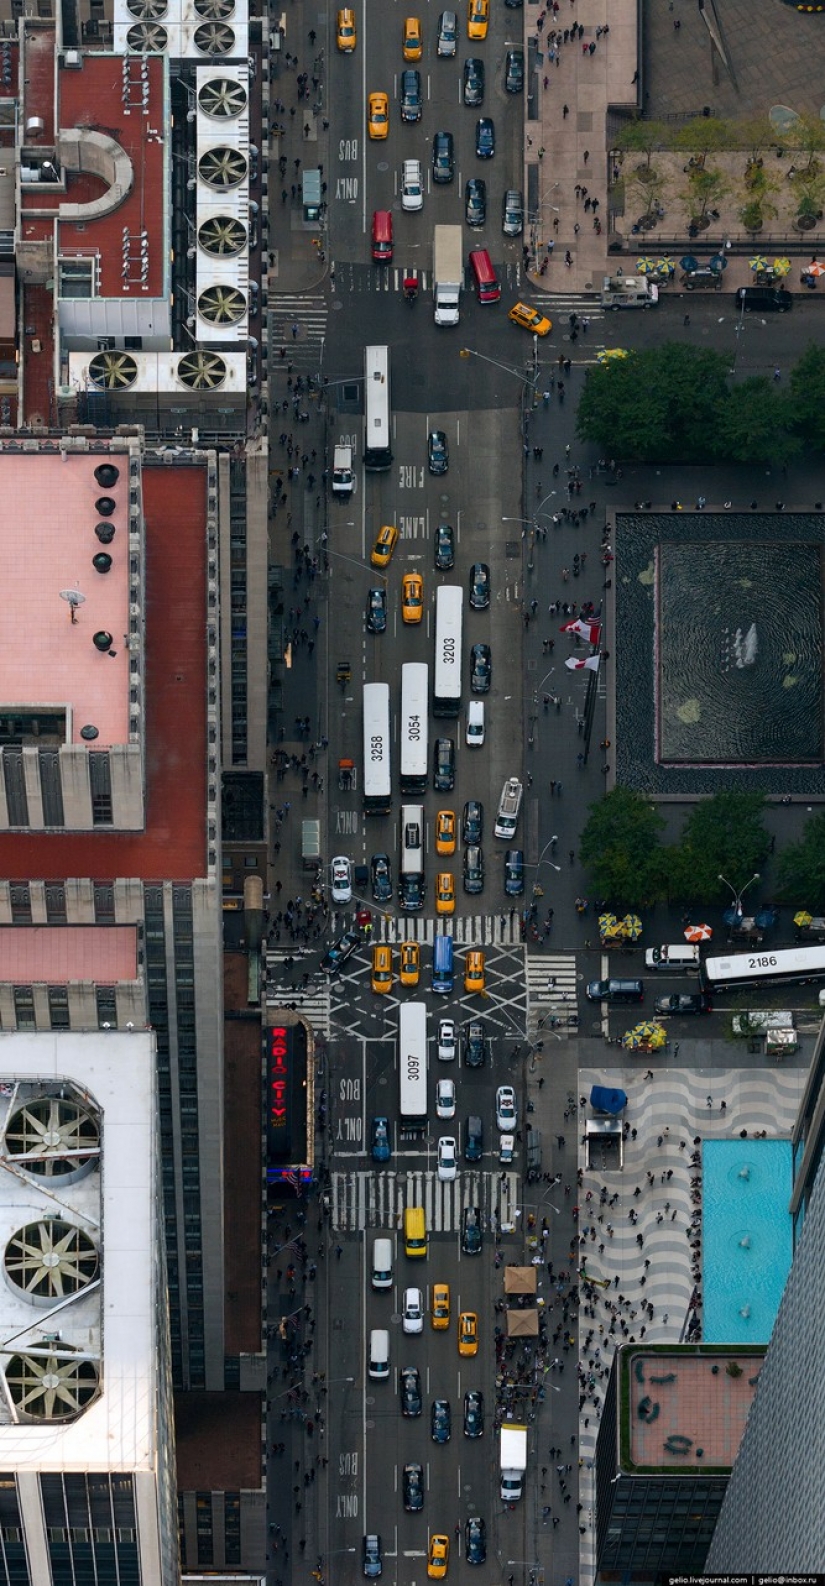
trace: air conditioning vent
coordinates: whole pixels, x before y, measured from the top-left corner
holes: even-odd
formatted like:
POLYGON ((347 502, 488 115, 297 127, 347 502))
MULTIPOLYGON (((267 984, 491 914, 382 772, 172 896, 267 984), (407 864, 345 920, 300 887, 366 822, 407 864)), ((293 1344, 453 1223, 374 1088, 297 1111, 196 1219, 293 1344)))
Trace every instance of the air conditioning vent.
POLYGON ((198 163, 198 171, 201 179, 209 186, 217 190, 223 190, 235 188, 243 182, 247 174, 247 161, 243 153, 230 147, 220 146, 206 150, 201 156, 198 163))
POLYGON ((231 54, 235 47, 235 34, 233 29, 224 22, 204 22, 195 30, 194 41, 196 48, 203 54, 213 56, 225 56, 231 54))
POLYGON ((219 354, 203 349, 199 349, 183 355, 177 366, 177 376, 183 385, 192 390, 210 390, 219 389, 226 379, 227 369, 225 361, 219 354))
POLYGON ((216 119, 236 118, 242 114, 249 100, 244 85, 228 78, 212 77, 202 85, 198 93, 198 102, 201 109, 206 115, 216 119))
POLYGON ((127 8, 130 15, 139 21, 158 21, 166 15, 168 8, 168 0, 127 0, 127 8))
POLYGON ((201 317, 209 323, 216 326, 235 324, 243 317, 247 310, 247 301, 245 295, 237 287, 216 283, 202 291, 198 299, 198 311, 201 317))
POLYGON ((166 29, 157 23, 147 21, 136 24, 127 31, 127 47, 134 53, 163 53, 167 47, 168 37, 166 29))
POLYGON ((233 257, 241 253, 247 245, 248 235, 245 225, 235 217, 221 215, 210 217, 202 222, 198 231, 198 242, 203 251, 213 257, 233 257))
POLYGON ((131 354, 117 349, 96 353, 89 362, 89 377, 93 384, 102 389, 127 389, 133 385, 137 378, 138 368, 136 361, 131 354))
POLYGON ((31 1176, 40 1179, 60 1179, 63 1183, 85 1176, 97 1163, 100 1139, 98 1122, 92 1113, 68 1097, 42 1094, 32 1098, 12 1113, 6 1126, 5 1149, 10 1159, 31 1176))
POLYGON ((59 1217, 50 1217, 21 1227, 9 1240, 4 1251, 4 1271, 7 1284, 34 1304, 50 1304, 74 1296, 96 1279, 100 1267, 97 1249, 87 1234, 71 1223, 59 1217))
POLYGON ((48 1349, 37 1355, 16 1354, 10 1357, 5 1370, 6 1384, 20 1421, 29 1423, 64 1422, 76 1419, 99 1394, 99 1376, 97 1364, 86 1357, 79 1357, 66 1347, 48 1349))
POLYGON ((235 0, 195 0, 195 10, 201 18, 209 20, 225 20, 232 16, 235 10, 235 0))

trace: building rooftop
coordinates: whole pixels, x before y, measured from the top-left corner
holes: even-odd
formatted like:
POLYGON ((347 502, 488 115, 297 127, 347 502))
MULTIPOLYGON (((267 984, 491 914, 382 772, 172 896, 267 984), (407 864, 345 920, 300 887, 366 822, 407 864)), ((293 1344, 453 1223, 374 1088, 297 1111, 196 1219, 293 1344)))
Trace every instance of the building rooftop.
POLYGON ((620 1349, 621 1434, 621 1467, 624 1475, 643 1471, 663 1474, 687 1471, 729 1469, 736 1458, 764 1358, 764 1350, 685 1345, 648 1348, 631 1347, 620 1349))
POLYGON ((137 979, 137 949, 135 926, 78 926, 58 925, 54 926, 0 926, 0 982, 25 984, 63 984, 74 982, 113 984, 137 979))
POLYGON ((0 1232, 5 1282, 0 1285, 0 1375, 0 1459, 4 1470, 59 1468, 65 1470, 153 1468, 157 1455, 158 1376, 156 1307, 163 1266, 158 1235, 154 1038, 148 1032, 1 1033, 0 1042, 0 1150, 6 1170, 0 1177, 0 1232))

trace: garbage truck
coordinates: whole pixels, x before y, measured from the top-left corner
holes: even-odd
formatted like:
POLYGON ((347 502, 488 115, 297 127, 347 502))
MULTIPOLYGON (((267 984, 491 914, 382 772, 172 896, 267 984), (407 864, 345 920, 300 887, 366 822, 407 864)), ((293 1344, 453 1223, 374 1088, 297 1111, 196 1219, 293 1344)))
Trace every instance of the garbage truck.
POLYGON ((513 1503, 522 1497, 524 1475, 527 1464, 527 1425, 505 1422, 500 1429, 500 1496, 503 1502, 513 1503))

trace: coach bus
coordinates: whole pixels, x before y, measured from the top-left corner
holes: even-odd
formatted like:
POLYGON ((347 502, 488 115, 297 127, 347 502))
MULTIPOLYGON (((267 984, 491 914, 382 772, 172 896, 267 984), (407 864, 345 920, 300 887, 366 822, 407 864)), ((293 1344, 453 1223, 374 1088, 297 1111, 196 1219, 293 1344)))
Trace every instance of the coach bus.
POLYGON ((461 705, 462 636, 463 591, 460 586, 440 585, 436 591, 436 618, 433 699, 433 714, 437 717, 458 717, 461 705))
POLYGON ((392 464, 391 435, 392 416, 391 411, 389 355, 388 346, 365 346, 364 401, 365 425, 363 467, 368 471, 387 471, 392 464))
POLYGON ((363 687, 363 808, 365 814, 387 815, 391 810, 390 729, 389 684, 372 683, 363 687))
POLYGON ((785 949, 754 951, 706 959, 701 968, 701 985, 710 994, 724 990, 764 989, 825 979, 825 944, 817 946, 797 947, 785 949))
POLYGON ((400 790, 404 795, 425 793, 428 785, 428 702, 429 667, 424 663, 407 663, 402 665, 400 738, 399 752, 400 764, 400 790))
POLYGON ((399 1005, 399 1116, 402 1129, 407 1132, 417 1132, 425 1128, 427 1123, 427 1011, 424 1002, 407 1002, 399 1005))

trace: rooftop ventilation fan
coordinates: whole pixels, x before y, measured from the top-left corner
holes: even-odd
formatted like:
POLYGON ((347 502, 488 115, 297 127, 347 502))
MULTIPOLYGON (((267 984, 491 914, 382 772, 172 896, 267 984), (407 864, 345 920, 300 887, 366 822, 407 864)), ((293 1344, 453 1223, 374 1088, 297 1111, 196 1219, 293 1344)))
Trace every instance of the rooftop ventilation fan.
POLYGON ((202 250, 211 256, 230 257, 238 255, 247 246, 248 234, 245 225, 235 217, 220 215, 207 218, 200 226, 198 232, 198 241, 202 250))
POLYGON ((194 32, 194 42, 196 47, 201 53, 213 56, 225 56, 231 54, 235 47, 235 34, 233 29, 224 22, 217 21, 203 22, 194 32))
POLYGON ((8 1389, 21 1421, 34 1422, 63 1422, 76 1419, 99 1394, 98 1367, 94 1361, 76 1356, 64 1346, 29 1355, 21 1353, 10 1357, 5 1372, 8 1389))
POLYGON ((148 21, 135 24, 127 32, 127 44, 130 51, 137 53, 162 53, 166 51, 168 41, 167 30, 158 23, 148 21))
POLYGON ((237 323, 247 311, 247 301, 244 293, 235 287, 216 283, 202 291, 198 299, 198 311, 202 318, 211 324, 217 326, 237 323))
POLYGON ((177 368, 177 376, 181 383, 191 390, 209 390, 219 389, 224 383, 227 371, 225 360, 218 354, 202 348, 183 355, 179 361, 177 368))
POLYGON ((237 187, 247 175, 247 162, 243 152, 227 146, 219 146, 206 150, 201 156, 198 163, 198 171, 201 178, 206 184, 215 189, 229 189, 237 187))
POLYGON ((209 20, 225 20, 232 16, 235 9, 235 0, 195 0, 195 10, 200 17, 209 20))
POLYGON ((77 1227, 58 1216, 31 1223, 17 1230, 8 1241, 4 1254, 4 1270, 8 1284, 33 1302, 52 1303, 75 1295, 96 1279, 100 1267, 97 1249, 87 1234, 77 1227))
POLYGON ((58 1179, 64 1182, 84 1176, 97 1162, 100 1139, 98 1122, 92 1113, 69 1097, 40 1094, 32 1097, 14 1111, 7 1123, 4 1142, 6 1155, 18 1167, 37 1178, 58 1179))
POLYGON ((89 364, 89 378, 98 388, 126 390, 130 388, 136 381, 138 374, 138 367, 135 358, 128 352, 111 349, 99 352, 92 357, 89 364))
POLYGON ((217 77, 208 79, 201 87, 197 96, 201 111, 213 118, 235 118, 241 115, 247 104, 248 98, 245 86, 228 78, 217 77))
POLYGON ((140 21, 158 21, 165 15, 168 9, 168 0, 127 0, 127 9, 130 15, 140 21))

